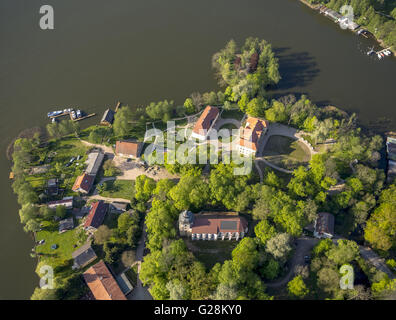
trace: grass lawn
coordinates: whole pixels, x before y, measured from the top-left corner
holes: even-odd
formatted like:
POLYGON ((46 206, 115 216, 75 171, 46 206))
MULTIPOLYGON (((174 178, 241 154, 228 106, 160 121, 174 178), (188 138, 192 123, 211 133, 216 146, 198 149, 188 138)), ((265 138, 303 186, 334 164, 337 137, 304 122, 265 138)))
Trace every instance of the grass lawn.
POLYGON ((79 229, 77 228, 65 232, 60 234, 58 231, 59 222, 54 222, 44 221, 42 231, 37 232, 36 237, 37 241, 44 239, 45 243, 36 247, 36 251, 43 254, 40 259, 47 261, 47 263, 56 265, 60 262, 71 259, 72 258, 71 253, 78 248, 73 245, 81 245, 79 237, 79 229), (51 249, 51 246, 55 244, 59 247, 56 249, 51 249))
POLYGON ((266 145, 264 150, 263 155, 265 159, 278 166, 286 169, 292 170, 296 168, 301 165, 304 165, 308 163, 310 159, 310 153, 306 146, 299 142, 288 137, 282 136, 271 136, 268 141, 266 145))
POLYGON ((231 259, 231 254, 233 250, 239 242, 233 240, 201 241, 193 241, 189 239, 183 239, 188 247, 193 253, 196 258, 204 264, 207 269, 212 268, 217 262, 222 263, 226 260, 231 259))
POLYGON ((226 119, 231 118, 241 121, 244 115, 244 113, 238 109, 234 109, 232 110, 224 110, 221 115, 221 118, 226 119))
POLYGON ((106 182, 107 186, 107 190, 100 193, 101 196, 106 197, 114 198, 131 199, 132 196, 134 192, 134 187, 135 183, 134 180, 114 180, 112 181, 108 181, 106 182))

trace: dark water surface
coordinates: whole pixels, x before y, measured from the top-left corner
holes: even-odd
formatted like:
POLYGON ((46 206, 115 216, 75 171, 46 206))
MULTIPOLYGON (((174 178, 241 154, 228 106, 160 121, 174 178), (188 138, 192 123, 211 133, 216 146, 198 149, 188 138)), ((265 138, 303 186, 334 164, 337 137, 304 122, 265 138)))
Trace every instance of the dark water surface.
POLYGON ((100 115, 85 124, 97 122, 105 108, 120 100, 133 106, 167 98, 180 103, 192 92, 218 90, 211 68, 211 56, 231 38, 240 41, 249 36, 256 36, 270 41, 280 59, 282 79, 278 93, 306 93, 318 104, 331 103, 347 110, 357 112, 364 123, 385 118, 389 130, 396 122, 396 88, 394 80, 396 73, 396 59, 374 60, 367 57, 363 52, 369 44, 363 42, 350 32, 341 30, 338 26, 294 0, 166 0, 99 0, 69 1, 0 0, 0 146, 2 154, 0 161, 0 201, 2 205, 0 217, 0 268, 1 272, 0 299, 28 299, 39 280, 34 272, 36 261, 29 256, 33 243, 29 235, 25 234, 19 222, 18 207, 8 181, 9 163, 5 156, 5 150, 10 141, 23 129, 48 123, 45 113, 58 107, 79 107, 88 112, 96 112, 100 115), (39 7, 45 4, 53 5, 55 12, 55 31, 42 31, 39 27, 39 7))

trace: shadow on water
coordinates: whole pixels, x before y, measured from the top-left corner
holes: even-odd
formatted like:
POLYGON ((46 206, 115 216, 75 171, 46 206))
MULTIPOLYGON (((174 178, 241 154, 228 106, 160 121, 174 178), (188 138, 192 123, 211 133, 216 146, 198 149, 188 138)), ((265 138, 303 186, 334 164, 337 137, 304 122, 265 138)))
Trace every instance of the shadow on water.
POLYGON ((318 75, 320 71, 318 67, 314 57, 310 53, 306 52, 297 52, 289 53, 290 48, 284 47, 279 48, 275 48, 274 51, 279 60, 279 64, 280 66, 279 70, 282 78, 277 87, 278 90, 289 90, 298 87, 304 87, 312 83, 312 82, 318 75))

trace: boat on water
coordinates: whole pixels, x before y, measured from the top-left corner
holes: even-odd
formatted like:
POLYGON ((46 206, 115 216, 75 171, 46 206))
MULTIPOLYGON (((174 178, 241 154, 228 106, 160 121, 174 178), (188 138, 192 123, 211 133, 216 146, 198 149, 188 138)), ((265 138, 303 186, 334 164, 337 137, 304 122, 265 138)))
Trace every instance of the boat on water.
POLYGON ((371 54, 375 53, 374 48, 371 48, 367 53, 367 55, 373 55, 371 54))
POLYGON ((76 115, 75 111, 71 111, 71 113, 70 113, 73 120, 76 119, 76 115))
POLYGON ((380 53, 377 54, 377 55, 379 59, 382 59, 382 57, 380 53))
POLYGON ((77 110, 76 113, 76 117, 79 118, 82 116, 81 110, 77 110))
POLYGON ((57 111, 48 112, 47 115, 49 117, 59 116, 59 115, 63 114, 63 111, 61 110, 57 111))

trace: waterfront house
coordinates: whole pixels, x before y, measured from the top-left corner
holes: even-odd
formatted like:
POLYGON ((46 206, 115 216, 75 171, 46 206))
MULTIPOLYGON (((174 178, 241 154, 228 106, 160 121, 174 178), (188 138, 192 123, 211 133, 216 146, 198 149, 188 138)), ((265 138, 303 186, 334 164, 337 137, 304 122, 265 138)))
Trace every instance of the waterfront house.
POLYGON ((96 300, 127 300, 124 294, 110 271, 104 262, 101 260, 83 273, 83 277, 93 295, 96 300))
POLYGON ((72 257, 74 260, 73 269, 77 269, 82 268, 86 266, 92 262, 97 258, 97 256, 95 252, 92 248, 90 243, 88 242, 87 242, 79 248, 72 253, 72 257))
POLYGON ((72 191, 77 192, 79 192, 84 194, 88 194, 92 188, 95 178, 95 176, 89 175, 86 173, 85 173, 82 175, 77 177, 75 182, 72 188, 72 191))
POLYGON ((266 120, 262 120, 254 117, 248 117, 244 124, 241 127, 239 131, 239 139, 237 143, 237 147, 239 152, 243 155, 255 155, 259 149, 260 144, 268 129, 268 123, 266 120))
POLYGON ((220 239, 223 240, 240 240, 245 236, 248 230, 248 224, 246 220, 234 213, 212 213, 194 214, 189 211, 183 211, 179 216, 179 231, 181 236, 189 236, 193 240, 216 240, 220 239))
POLYGON ((71 209, 73 208, 74 198, 73 196, 69 197, 65 197, 61 200, 53 201, 47 203, 47 205, 50 209, 54 209, 58 206, 63 206, 67 209, 71 209))
POLYGON ((139 158, 143 147, 143 143, 135 141, 129 141, 125 140, 123 141, 116 141, 116 146, 115 151, 116 155, 131 158, 139 158))
POLYGON ((88 231, 94 231, 102 224, 107 213, 108 212, 109 204, 101 200, 96 202, 91 205, 90 211, 88 215, 84 224, 84 229, 88 231))
POLYGON ((195 124, 191 137, 194 138, 201 140, 206 140, 208 136, 219 116, 220 112, 218 108, 210 106, 207 106, 196 123, 195 124))
POLYGON ((115 112, 113 110, 109 109, 107 109, 104 113, 100 123, 101 125, 105 125, 109 126, 113 124, 114 120, 114 118, 115 112))
POLYGON ((314 236, 318 238, 332 238, 334 235, 334 222, 335 220, 333 215, 329 213, 323 212, 322 212, 318 214, 314 224, 314 236))
POLYGON ((88 155, 88 158, 86 162, 87 163, 87 167, 85 171, 86 174, 96 176, 99 170, 104 158, 104 154, 101 152, 93 152, 88 155))
POLYGON ((72 217, 60 221, 59 224, 59 233, 61 233, 65 232, 74 228, 74 221, 72 217))

